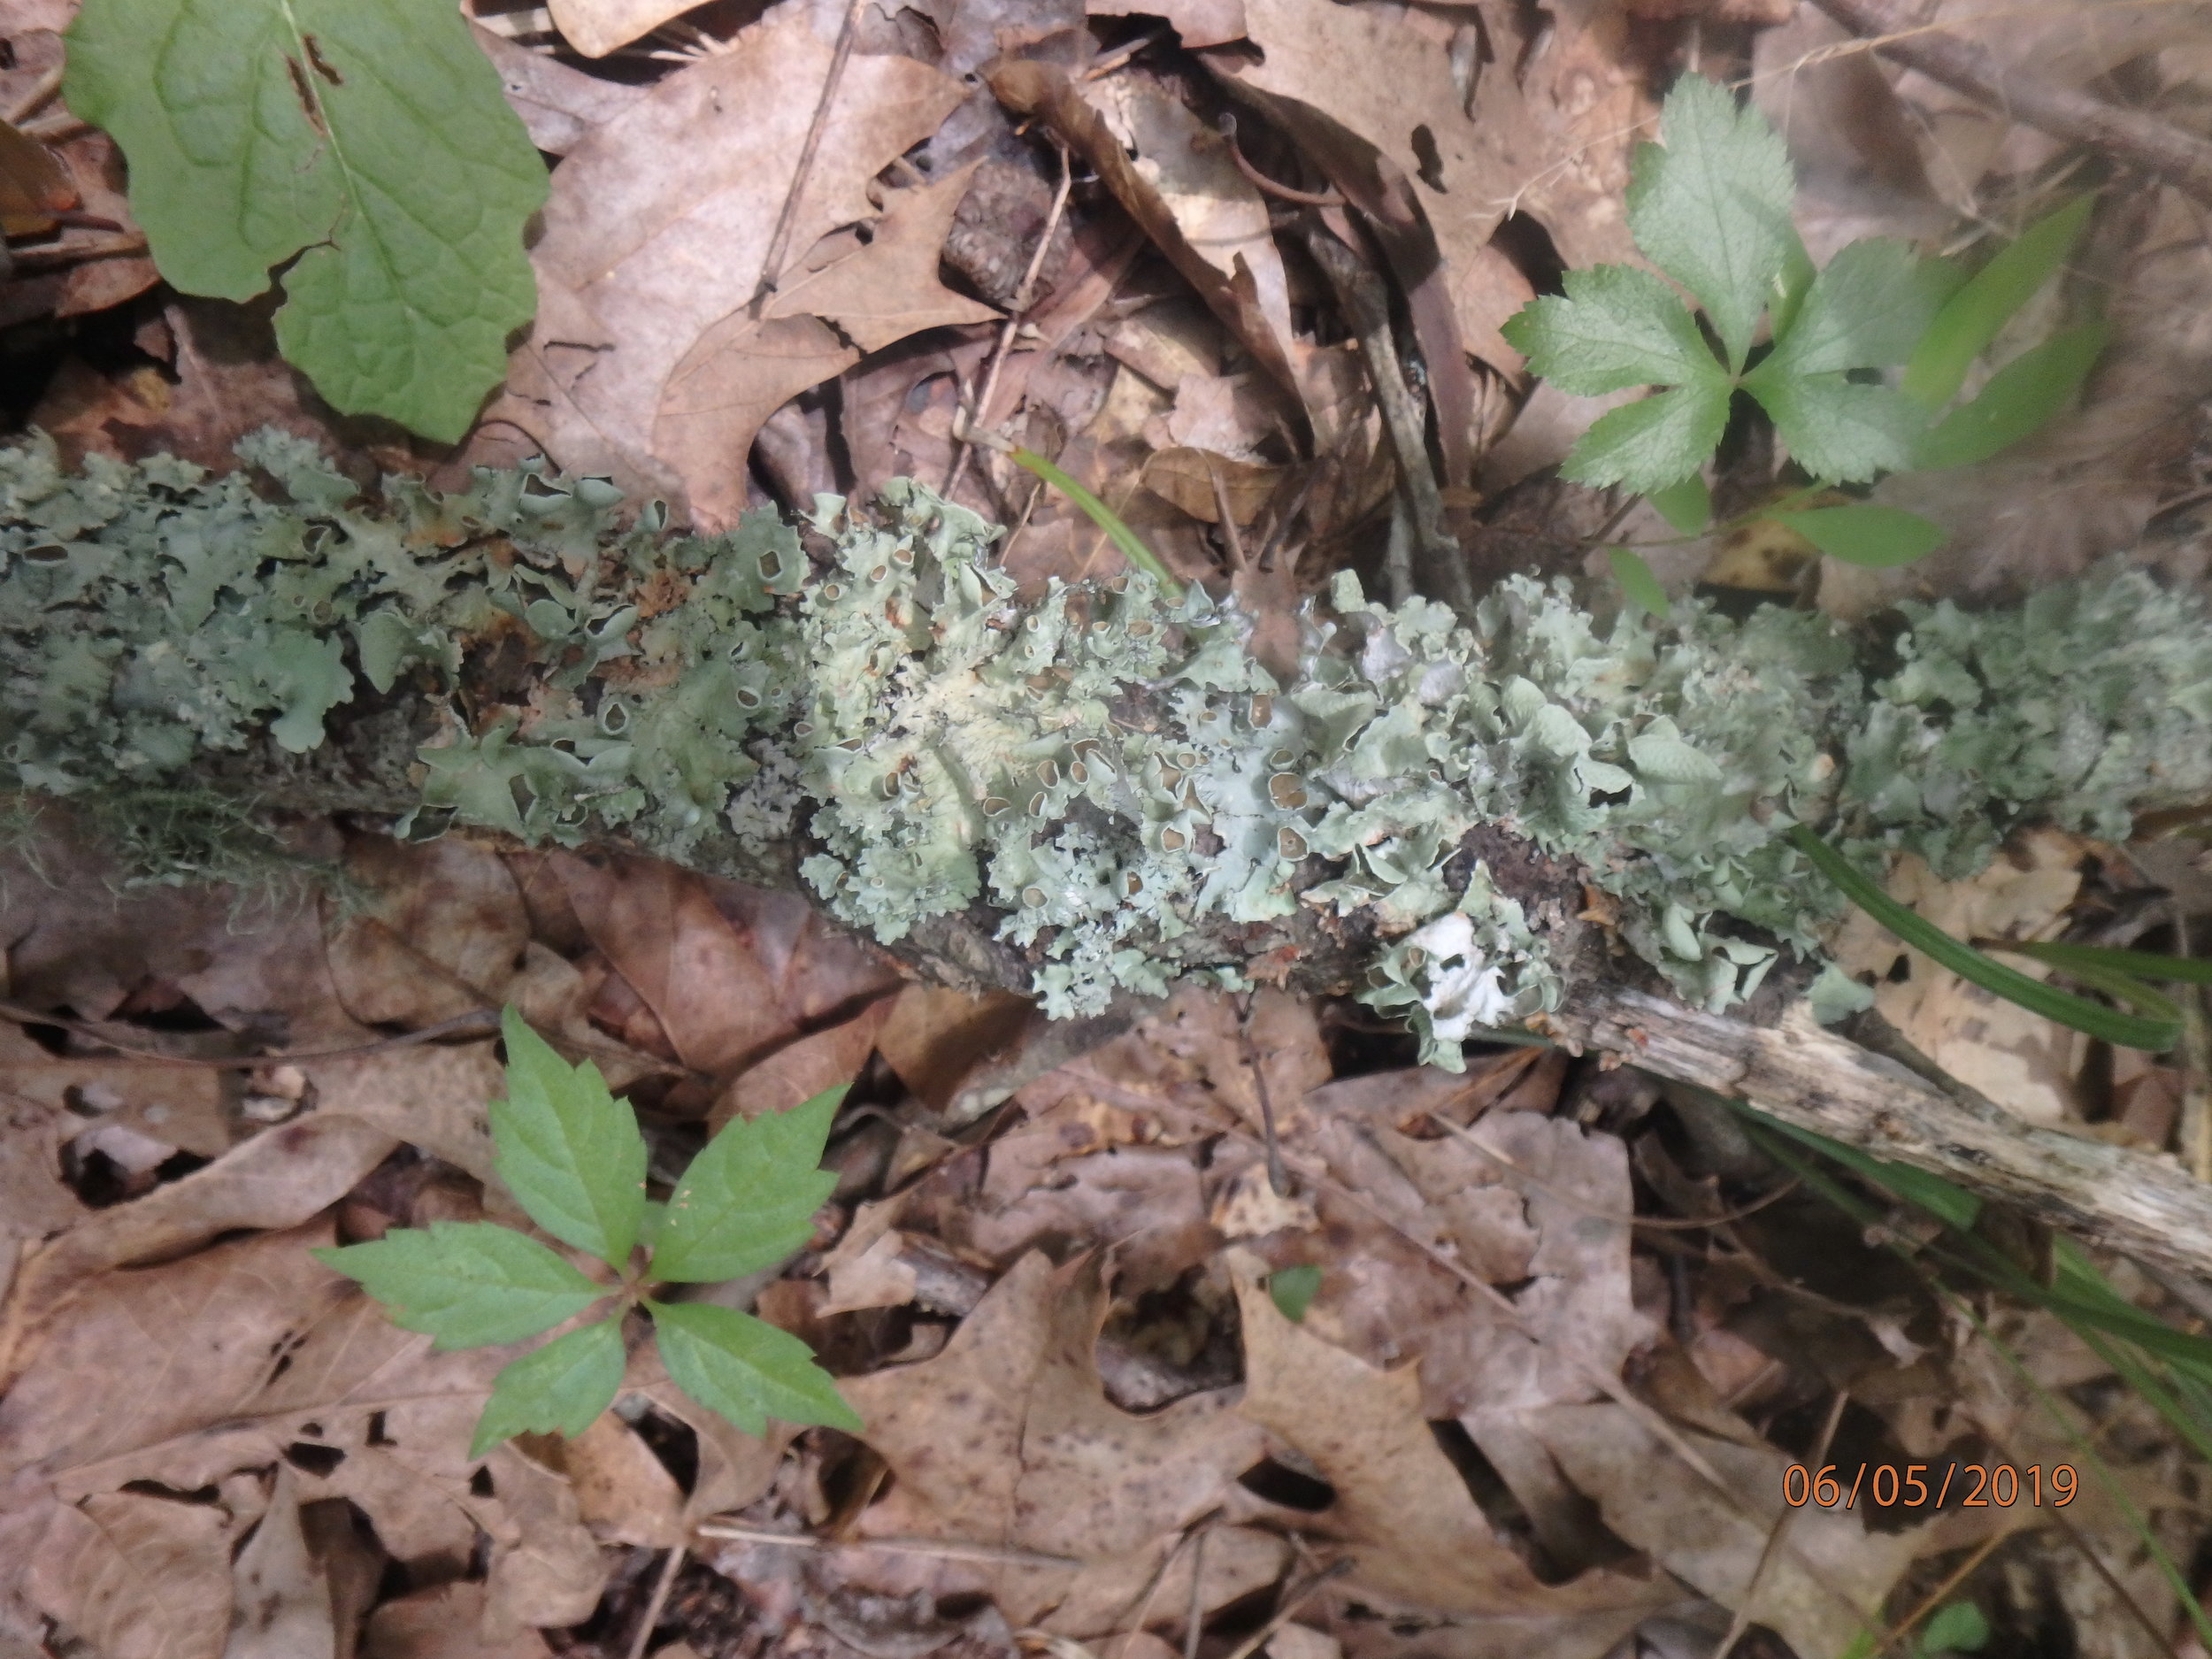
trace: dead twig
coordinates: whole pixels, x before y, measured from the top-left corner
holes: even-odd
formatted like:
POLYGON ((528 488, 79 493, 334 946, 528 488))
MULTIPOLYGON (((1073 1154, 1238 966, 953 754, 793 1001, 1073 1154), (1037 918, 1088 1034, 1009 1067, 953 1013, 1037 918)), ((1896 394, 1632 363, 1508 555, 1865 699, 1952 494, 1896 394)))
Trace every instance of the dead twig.
POLYGON ((1309 1599, 1329 1581, 1352 1570, 1356 1563, 1353 1558, 1346 1555, 1315 1572, 1286 1594, 1279 1608, 1267 1622, 1227 1655, 1225 1659, 1248 1659, 1288 1623, 1309 1599))
POLYGON ((972 1542, 908 1538, 824 1539, 808 1533, 787 1533, 710 1520, 698 1523, 693 1530, 697 1536, 778 1547, 816 1550, 868 1549, 980 1563, 1071 1570, 1081 1569, 1086 1563, 1078 1558, 972 1542))
POLYGON ((972 456, 975 430, 989 421, 989 412, 1004 362, 1025 316, 1034 298, 1033 291, 1071 192, 1072 159, 1066 145, 1058 143, 1062 176, 1040 236, 1010 304, 985 372, 980 389, 958 427, 958 446, 941 495, 949 501, 972 456))
POLYGON ((1301 205, 1339 207, 1346 205, 1346 198, 1333 188, 1313 193, 1282 185, 1263 174, 1245 157, 1236 138, 1237 124, 1233 113, 1225 112, 1218 119, 1218 129, 1226 150, 1240 173, 1265 196, 1301 205))
MULTIPOLYGON (((1759 1590, 1799 1510, 1786 1505, 1771 1525, 1752 1574, 1735 1609, 1728 1632, 1714 1650, 1714 1659, 1726 1659, 1752 1623, 1751 1610, 1759 1590)), ((1822 1469, 1849 1397, 1847 1390, 1837 1390, 1807 1466, 1822 1469)))
POLYGON ((669 1550, 657 1582, 633 1636, 628 1650, 628 1659, 644 1659, 651 1635, 667 1602, 675 1578, 687 1553, 687 1546, 680 1544, 669 1550))
POLYGON ((849 0, 834 52, 772 239, 762 263, 756 304, 776 291, 795 229, 798 212, 856 38, 860 16, 869 0, 849 0))
POLYGON ((2056 137, 2092 146, 2124 164, 2163 180, 2201 201, 2212 204, 2212 144, 2151 117, 2009 68, 1981 44, 1924 29, 1925 18, 1905 0, 1814 0, 1820 10, 1856 35, 1869 37, 1876 50, 2018 121, 2056 137))

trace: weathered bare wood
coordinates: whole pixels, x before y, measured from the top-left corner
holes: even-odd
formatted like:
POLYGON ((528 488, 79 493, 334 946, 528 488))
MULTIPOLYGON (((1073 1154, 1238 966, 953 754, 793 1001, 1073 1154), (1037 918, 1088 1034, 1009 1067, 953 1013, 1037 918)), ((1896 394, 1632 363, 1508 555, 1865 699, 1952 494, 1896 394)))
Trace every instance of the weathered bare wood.
POLYGON ((1594 986, 1554 1023, 1569 1041, 1615 1053, 1655 1075, 1747 1101, 1778 1119, 2017 1205, 2033 1217, 2084 1240, 2180 1273, 2212 1278, 2212 1192, 2170 1159, 2015 1119, 1991 1120, 1903 1067, 1815 1024, 1800 1005, 1770 1028, 1716 1017, 1644 992, 1594 986))

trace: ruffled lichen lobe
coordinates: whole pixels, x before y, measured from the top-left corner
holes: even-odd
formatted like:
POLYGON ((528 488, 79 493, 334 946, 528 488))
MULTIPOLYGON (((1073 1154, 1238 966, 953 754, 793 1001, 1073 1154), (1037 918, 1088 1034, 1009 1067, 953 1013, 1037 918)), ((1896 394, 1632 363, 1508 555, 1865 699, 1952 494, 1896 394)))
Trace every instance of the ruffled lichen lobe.
MULTIPOLYGON (((1510 834, 1578 872, 1619 937, 1692 1001, 1717 1010, 1748 996, 1785 949, 1816 958, 1838 902, 1783 837, 1799 821, 1820 826, 1870 868, 1905 850, 1955 876, 1985 864, 2013 827, 2035 818, 2116 840, 2137 810, 2212 798, 2212 628, 2201 603, 2116 565, 2004 611, 1910 605, 1878 675, 1854 636, 1819 616, 1770 607, 1737 622, 1694 603, 1600 623, 1561 586, 1509 580, 1463 620, 1435 603, 1371 604, 1348 574, 1300 616, 1296 671, 1279 680, 1248 649, 1253 619, 1196 590, 1172 603, 1143 573, 1022 597, 994 560, 995 528, 903 480, 864 504, 819 497, 806 531, 757 512, 723 537, 666 534, 653 507, 624 529, 604 484, 489 470, 452 495, 389 478, 372 507, 308 445, 265 433, 241 449, 257 473, 214 477, 166 457, 64 472, 44 442, 0 452, 0 781, 57 795, 160 784, 257 741, 303 754, 360 690, 420 689, 444 728, 418 755, 420 801, 400 827, 420 835, 454 818, 569 845, 612 833, 675 857, 710 832, 758 848, 803 842, 802 875, 838 917, 894 943, 928 918, 982 909, 1034 964, 1034 989, 1055 1016, 1085 1014, 1197 970, 1238 986, 1244 964, 1194 959, 1186 946, 1210 919, 1265 924, 1304 908, 1363 921, 1379 941, 1362 995, 1416 1025, 1429 1058, 1453 1064, 1463 1040, 1556 1007, 1564 994, 1553 926, 1457 855, 1475 831, 1510 834), (486 708, 465 694, 465 665, 502 636, 526 642, 528 695, 486 708)), ((1848 1007, 1859 990, 1831 974, 1816 989, 1824 1012, 1848 1007)))

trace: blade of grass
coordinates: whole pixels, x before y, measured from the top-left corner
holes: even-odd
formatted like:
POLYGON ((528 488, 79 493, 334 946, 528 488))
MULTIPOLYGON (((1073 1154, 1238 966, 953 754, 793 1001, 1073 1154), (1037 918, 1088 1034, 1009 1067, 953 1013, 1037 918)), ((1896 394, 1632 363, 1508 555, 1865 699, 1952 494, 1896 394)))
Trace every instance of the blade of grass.
POLYGON ((2212 958, 2177 956, 2153 952, 2055 941, 1980 941, 1981 948, 2028 956, 2072 973, 2084 967, 2116 972, 2150 981, 2212 986, 2212 958))
POLYGON ((1069 497, 1109 538, 1133 566, 1152 576, 1170 599, 1180 599, 1184 587, 1168 570, 1164 564, 1103 501, 1054 464, 1027 448, 1016 447, 1008 452, 1010 458, 1069 497))
POLYGON ((1974 359, 1994 340, 2002 327, 2062 265, 2085 225, 2094 197, 2084 195, 2032 225, 1947 301, 1915 349, 1901 382, 1904 395, 1930 410, 1939 408, 1957 394, 1974 359))
POLYGON ((1790 830, 1789 840, 1847 897, 1897 937, 1962 978, 2036 1014, 2117 1046, 2163 1054, 2180 1041, 2180 1019, 2154 1018, 2124 1013, 2071 995, 2008 967, 1946 933, 1895 900, 1805 825, 1790 830))

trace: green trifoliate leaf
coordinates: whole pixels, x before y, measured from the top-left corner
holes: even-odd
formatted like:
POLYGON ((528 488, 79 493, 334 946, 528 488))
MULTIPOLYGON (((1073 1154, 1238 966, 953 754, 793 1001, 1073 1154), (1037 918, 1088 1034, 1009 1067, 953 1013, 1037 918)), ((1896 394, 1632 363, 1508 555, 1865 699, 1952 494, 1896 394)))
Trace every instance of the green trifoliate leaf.
POLYGON ((742 1312, 703 1302, 646 1303, 655 1324, 660 1353, 670 1377, 683 1392, 753 1436, 763 1434, 769 1416, 796 1425, 822 1425, 856 1432, 864 1425, 802 1340, 742 1312))
POLYGON ((1947 301, 1910 357, 1902 382, 1904 392, 1928 410, 1938 409, 1957 395, 1974 360, 1994 341, 2003 326, 2063 264, 2086 223, 2094 198, 2084 196, 2054 212, 2027 229, 1947 301))
POLYGON ((2101 353, 2109 332, 2105 323, 2095 320, 2064 329, 2012 360, 1993 375, 1973 400, 1950 412, 1922 439, 1916 457, 1919 466, 1932 469, 1969 465, 1988 458, 2032 435, 2069 405, 2101 353))
POLYGON ((1775 521, 1802 536, 1822 553, 1865 568, 1892 568, 1913 562, 1942 545, 1948 536, 1943 527, 1923 517, 1901 509, 1877 503, 1854 503, 1841 506, 1771 514, 1775 521))
POLYGON ((1628 601, 1655 618, 1664 618, 1670 611, 1670 599, 1649 564, 1639 554, 1624 546, 1608 549, 1608 559, 1616 580, 1628 601))
POLYGON ((729 1122, 693 1161, 670 1198, 647 1276, 663 1281, 706 1282, 733 1279, 780 1261, 804 1245, 811 1234, 813 1216, 835 1187, 835 1176, 819 1168, 827 1133, 847 1087, 838 1086, 787 1111, 729 1122))
POLYGON ((1563 296, 1544 296, 1530 303, 1504 326, 1505 339, 1528 357, 1531 370, 1573 396, 1594 396, 1639 385, 1667 386, 1724 380, 1725 376, 1692 316, 1664 281, 1649 273, 1617 265, 1566 273, 1563 296))
POLYGON ((1887 386, 1854 382, 1841 373, 1801 375, 1769 370, 1771 358, 1746 377, 1744 384, 1766 410, 1793 459, 1815 478, 1853 483, 1870 480, 1878 472, 1908 467, 1925 426, 1919 409, 1887 386))
POLYGON ((631 1110, 614 1100, 595 1063, 569 1065, 509 1007, 502 1018, 507 1053, 507 1098, 489 1104, 495 1170, 534 1221, 554 1236, 621 1270, 638 1238, 645 1202, 646 1148, 631 1110))
POLYGON ((1711 81, 1692 74, 1679 81, 1663 103, 1660 147, 1642 145, 1635 154, 1627 196, 1629 224, 1638 246, 1660 269, 1684 285, 1706 310, 1733 366, 1741 367, 1762 313, 1779 292, 1796 236, 1791 217, 1795 182, 1784 142, 1756 111, 1739 110, 1732 94, 1711 81))
POLYGON ((479 1458, 498 1443, 519 1432, 558 1432, 571 1439, 583 1432, 613 1401, 622 1381, 626 1359, 619 1319, 609 1318, 571 1332, 510 1363, 499 1372, 473 1436, 469 1456, 479 1458))
POLYGON ((275 327, 284 353, 340 411, 383 415, 441 442, 461 437, 484 396, 504 374, 507 335, 534 311, 534 286, 521 240, 525 222, 547 199, 547 173, 461 15, 442 0, 86 0, 69 32, 65 95, 73 111, 110 131, 130 163, 132 208, 163 277, 187 292, 245 301, 269 288, 271 267, 294 258, 275 327))
POLYGON ((439 1221, 426 1230, 393 1229, 381 1240, 312 1252, 324 1263, 357 1281, 403 1329, 433 1334, 440 1349, 495 1345, 520 1340, 550 1329, 609 1293, 609 1286, 595 1284, 542 1243, 506 1227, 491 1224, 439 1221))
POLYGON ((1920 258, 1908 244, 1891 239, 1857 241, 1843 249, 1815 279, 1802 303, 1761 370, 1764 374, 1805 374, 1893 366, 1904 363, 1932 319, 1949 277, 1946 266, 1920 258))
POLYGON ((1594 485, 1619 484, 1637 492, 1663 488, 1699 466, 1710 456, 1725 426, 1731 394, 1725 380, 1676 388, 1607 412, 1578 440, 1560 472, 1569 480, 1594 485))

